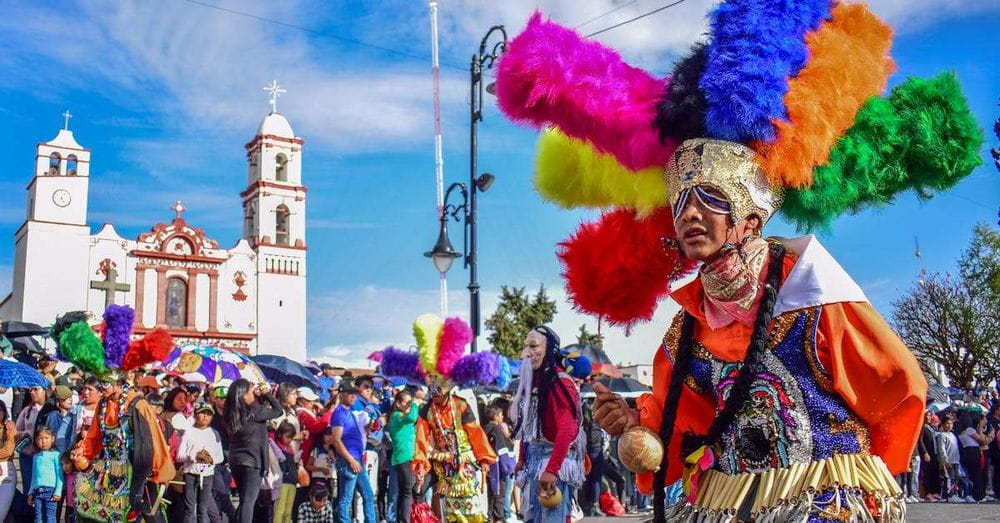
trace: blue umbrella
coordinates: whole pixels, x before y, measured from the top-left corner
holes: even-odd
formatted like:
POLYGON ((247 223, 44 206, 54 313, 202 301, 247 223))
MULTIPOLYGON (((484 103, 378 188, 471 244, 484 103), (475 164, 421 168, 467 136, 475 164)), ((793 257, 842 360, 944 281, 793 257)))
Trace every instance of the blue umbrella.
POLYGON ((308 387, 319 392, 320 386, 315 376, 305 367, 300 363, 283 356, 273 355, 257 355, 250 358, 261 370, 268 380, 276 383, 289 382, 301 387, 308 387))
POLYGON ((28 388, 37 386, 44 387, 49 387, 51 384, 43 375, 33 368, 27 365, 11 359, 2 359, 0 362, 0 387, 13 388, 28 388))

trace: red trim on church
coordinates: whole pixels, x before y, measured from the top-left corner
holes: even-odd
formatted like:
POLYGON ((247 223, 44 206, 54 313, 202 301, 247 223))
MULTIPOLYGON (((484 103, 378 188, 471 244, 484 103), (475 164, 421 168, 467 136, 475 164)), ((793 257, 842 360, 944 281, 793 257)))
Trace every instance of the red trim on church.
MULTIPOLYGON (((202 262, 216 264, 223 264, 228 258, 217 258, 204 256, 190 255, 183 255, 146 250, 134 249, 128 253, 134 256, 140 256, 150 258, 170 260, 181 261, 187 261, 202 262)), ((182 268, 177 268, 177 270, 186 270, 182 268)))
POLYGON ((267 247, 293 250, 306 251, 307 247, 301 239, 297 239, 295 245, 284 245, 272 243, 269 236, 265 235, 264 239, 251 238, 252 247, 267 247))
POLYGON ((265 134, 267 135, 258 134, 249 142, 245 145, 245 149, 249 150, 251 149, 265 139, 274 141, 287 143, 291 144, 302 145, 304 142, 302 138, 288 138, 275 135, 265 134))
POLYGON ((242 198, 246 199, 250 196, 257 190, 261 188, 270 188, 288 190, 296 193, 300 192, 305 194, 308 190, 305 185, 285 184, 263 180, 259 180, 252 183, 240 194, 242 198))
POLYGON ((91 152, 91 149, 87 148, 77 148, 54 144, 49 142, 39 142, 36 144, 36 148, 43 145, 54 148, 61 149, 73 150, 78 151, 91 152))

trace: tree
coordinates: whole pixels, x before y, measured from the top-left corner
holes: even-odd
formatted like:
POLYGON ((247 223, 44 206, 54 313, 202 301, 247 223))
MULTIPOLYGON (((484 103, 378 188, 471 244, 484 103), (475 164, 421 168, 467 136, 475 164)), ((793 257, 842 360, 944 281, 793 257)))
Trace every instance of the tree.
POLYGON ((919 282, 902 297, 893 303, 893 322, 900 336, 907 345, 925 364, 929 361, 941 364, 956 387, 972 388, 977 381, 991 383, 1000 377, 1000 233, 984 225, 976 225, 972 241, 959 260, 959 276, 934 274, 919 282))
POLYGON ((590 333, 587 329, 586 324, 581 324, 577 339, 577 343, 584 345, 590 345, 598 348, 602 348, 604 336, 599 333, 590 333))
POLYGON ((501 287, 499 302, 493 314, 486 320, 485 325, 490 332, 488 339, 494 351, 510 358, 516 358, 520 355, 526 337, 530 329, 551 322, 557 311, 556 302, 548 297, 543 284, 533 297, 529 297, 524 287, 516 288, 501 287))

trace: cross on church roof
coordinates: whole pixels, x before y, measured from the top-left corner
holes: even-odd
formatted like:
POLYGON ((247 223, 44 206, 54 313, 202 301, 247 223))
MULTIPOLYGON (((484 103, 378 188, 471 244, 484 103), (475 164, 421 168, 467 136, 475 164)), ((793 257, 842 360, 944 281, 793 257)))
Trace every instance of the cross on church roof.
POLYGON ((182 214, 186 209, 179 200, 170 208, 170 209, 176 212, 175 219, 178 220, 182 219, 182 214))
POLYGON ((272 80, 271 84, 264 87, 263 90, 269 92, 270 96, 270 104, 272 113, 276 113, 276 102, 281 93, 286 93, 286 90, 281 88, 278 84, 276 80, 272 80))
POLYGON ((129 292, 131 288, 130 284, 117 282, 118 272, 113 266, 109 266, 104 280, 96 280, 90 282, 90 288, 104 291, 105 299, 105 310, 114 303, 115 292, 129 292))
POLYGON ((64 130, 68 130, 69 120, 73 115, 68 111, 70 110, 67 110, 61 115, 64 116, 64 130))

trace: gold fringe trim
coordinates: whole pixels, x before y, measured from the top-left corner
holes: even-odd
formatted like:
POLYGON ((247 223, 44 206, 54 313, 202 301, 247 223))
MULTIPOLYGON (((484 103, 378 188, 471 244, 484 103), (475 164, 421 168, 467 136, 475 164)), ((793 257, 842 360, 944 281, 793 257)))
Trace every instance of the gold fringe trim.
POLYGON ((848 490, 860 490, 880 500, 891 500, 901 496, 902 492, 880 457, 863 454, 837 454, 828 459, 806 463, 796 463, 789 467, 769 469, 761 473, 744 473, 732 475, 713 470, 702 472, 695 502, 689 506, 713 513, 734 515, 745 504, 755 482, 758 486, 750 505, 751 515, 763 514, 775 507, 791 503, 825 490, 843 487, 848 490))

